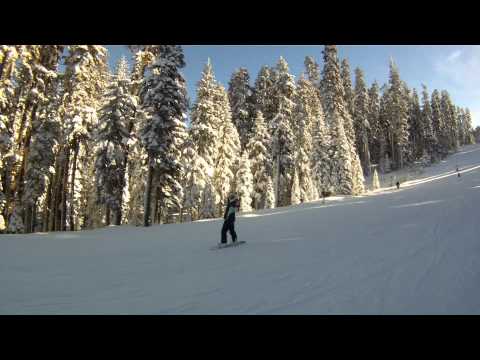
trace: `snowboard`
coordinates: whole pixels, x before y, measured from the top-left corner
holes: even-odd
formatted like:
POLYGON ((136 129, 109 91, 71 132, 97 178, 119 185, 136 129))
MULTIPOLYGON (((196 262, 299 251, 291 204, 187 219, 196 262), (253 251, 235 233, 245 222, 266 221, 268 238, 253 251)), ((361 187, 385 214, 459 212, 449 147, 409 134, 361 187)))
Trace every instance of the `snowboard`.
POLYGON ((217 250, 225 248, 234 247, 236 247, 246 243, 246 241, 238 241, 234 243, 221 244, 217 244, 215 247, 211 248, 211 250, 217 250))

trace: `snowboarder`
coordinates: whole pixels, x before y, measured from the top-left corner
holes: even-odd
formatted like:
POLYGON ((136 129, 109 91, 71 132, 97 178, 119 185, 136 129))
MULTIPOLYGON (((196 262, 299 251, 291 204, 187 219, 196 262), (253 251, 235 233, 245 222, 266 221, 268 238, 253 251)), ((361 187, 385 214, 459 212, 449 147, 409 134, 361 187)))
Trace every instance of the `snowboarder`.
POLYGON ((398 180, 396 183, 397 189, 401 188, 400 187, 400 183, 398 180))
POLYGON ((221 244, 227 244, 227 231, 229 231, 232 238, 232 242, 235 243, 237 240, 237 235, 234 229, 235 217, 235 212, 239 211, 240 205, 240 200, 235 192, 228 196, 227 204, 224 215, 224 221, 221 232, 221 244))

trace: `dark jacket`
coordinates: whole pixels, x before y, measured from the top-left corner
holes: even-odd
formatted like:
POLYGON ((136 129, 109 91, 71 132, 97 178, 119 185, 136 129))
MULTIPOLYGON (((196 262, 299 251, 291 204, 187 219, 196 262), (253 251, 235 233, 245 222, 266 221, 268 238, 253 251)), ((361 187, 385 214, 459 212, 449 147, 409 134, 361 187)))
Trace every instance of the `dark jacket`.
MULTIPOLYGON (((240 200, 238 199, 232 200, 234 201, 227 200, 227 203, 226 208, 224 214, 224 220, 228 219, 227 218, 227 216, 231 207, 235 207, 237 208, 237 212, 240 207, 240 200)), ((232 220, 235 220, 235 212, 229 216, 233 217, 232 220)))

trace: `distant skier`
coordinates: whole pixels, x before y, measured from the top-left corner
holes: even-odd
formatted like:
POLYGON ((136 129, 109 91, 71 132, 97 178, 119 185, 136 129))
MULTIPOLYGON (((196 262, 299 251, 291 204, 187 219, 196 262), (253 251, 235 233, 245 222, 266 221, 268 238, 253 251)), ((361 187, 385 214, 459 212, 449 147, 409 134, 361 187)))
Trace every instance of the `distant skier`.
POLYGON ((224 221, 221 232, 221 244, 227 244, 227 231, 229 231, 232 238, 232 242, 235 243, 237 240, 237 235, 234 229, 235 217, 235 212, 239 211, 240 205, 240 200, 235 192, 228 196, 227 204, 224 215, 224 221))
POLYGON ((400 183, 398 180, 396 183, 397 189, 401 188, 400 187, 400 183))
POLYGON ((457 177, 461 177, 461 176, 458 166, 456 168, 457 173, 457 177))

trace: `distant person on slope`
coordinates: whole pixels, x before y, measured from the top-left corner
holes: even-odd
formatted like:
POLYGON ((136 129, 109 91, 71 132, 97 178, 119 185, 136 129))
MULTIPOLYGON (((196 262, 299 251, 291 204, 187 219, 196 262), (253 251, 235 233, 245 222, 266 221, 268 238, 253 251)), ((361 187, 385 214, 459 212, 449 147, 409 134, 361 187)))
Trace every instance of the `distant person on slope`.
POLYGON ((401 188, 400 187, 400 183, 398 180, 396 183, 397 189, 401 188))
POLYGON ((236 193, 233 193, 228 196, 227 204, 224 215, 224 221, 221 232, 221 244, 227 244, 227 231, 229 231, 232 238, 232 242, 235 243, 237 239, 237 235, 234 229, 235 217, 235 212, 239 211, 240 205, 240 201, 236 193))

